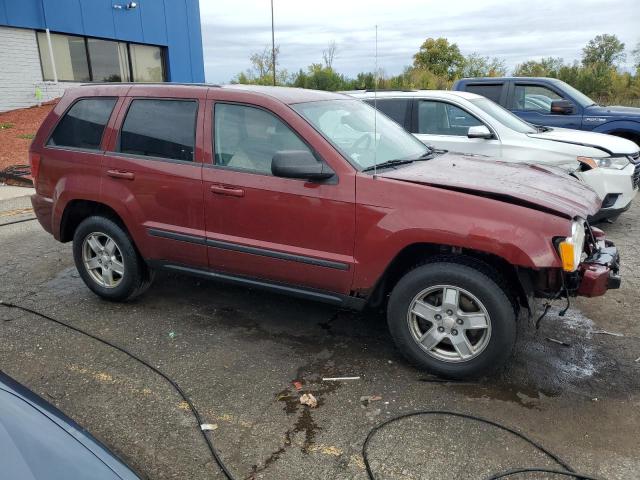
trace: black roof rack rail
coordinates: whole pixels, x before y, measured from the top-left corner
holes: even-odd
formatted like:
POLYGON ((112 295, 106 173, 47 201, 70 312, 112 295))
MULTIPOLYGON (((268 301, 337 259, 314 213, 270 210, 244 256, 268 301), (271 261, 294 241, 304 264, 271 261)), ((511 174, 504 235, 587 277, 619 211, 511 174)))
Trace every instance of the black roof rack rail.
POLYGON ((414 89, 367 89, 363 91, 367 92, 365 93, 382 92, 417 92, 420 90, 414 89))

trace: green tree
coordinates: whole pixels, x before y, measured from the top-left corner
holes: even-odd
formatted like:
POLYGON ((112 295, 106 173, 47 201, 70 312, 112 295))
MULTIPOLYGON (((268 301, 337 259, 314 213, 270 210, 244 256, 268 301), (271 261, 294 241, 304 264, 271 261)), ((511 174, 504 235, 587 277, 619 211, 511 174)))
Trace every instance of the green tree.
POLYGON ((514 73, 514 76, 529 76, 558 77, 559 72, 564 65, 562 58, 547 57, 539 60, 531 60, 523 63, 516 66, 514 73))
POLYGON ((600 63, 608 67, 615 66, 618 62, 623 61, 626 57, 624 52, 625 44, 618 39, 616 35, 607 34, 597 35, 597 36, 588 42, 583 49, 582 62, 584 66, 596 64, 600 63))
POLYGON ((638 74, 640 74, 640 42, 638 42, 635 47, 632 51, 632 56, 634 60, 634 67, 639 71, 638 74))
POLYGON ((487 56, 482 56, 475 52, 465 57, 461 73, 463 77, 488 77, 502 76, 506 75, 506 69, 505 62, 497 57, 491 58, 487 56))
MULTIPOLYGON (((265 47, 262 51, 251 54, 250 59, 251 67, 244 72, 239 73, 232 81, 232 83, 267 85, 273 85, 273 60, 271 48, 265 47)), ((278 69, 279 62, 280 46, 275 46, 276 82, 279 85, 284 85, 288 83, 288 72, 283 69, 278 69)))
POLYGON ((446 77, 451 80, 459 76, 464 66, 465 60, 456 43, 451 43, 445 38, 441 38, 435 39, 431 38, 427 38, 420 47, 419 51, 414 56, 414 61, 413 65, 417 69, 427 70, 436 75, 446 77))

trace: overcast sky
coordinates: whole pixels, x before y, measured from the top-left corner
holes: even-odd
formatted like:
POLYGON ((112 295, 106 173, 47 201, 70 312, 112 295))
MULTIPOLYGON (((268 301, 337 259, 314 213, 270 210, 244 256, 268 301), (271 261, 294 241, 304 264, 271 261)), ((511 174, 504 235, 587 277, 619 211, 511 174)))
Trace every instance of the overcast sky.
MULTIPOLYGON (((352 76, 361 71, 374 70, 374 27, 378 25, 378 64, 388 74, 396 74, 412 62, 412 56, 425 38, 442 36, 458 44, 464 55, 476 52, 485 56, 497 56, 505 60, 510 71, 517 64, 527 60, 550 56, 561 57, 568 61, 579 59, 582 47, 597 34, 606 33, 616 34, 627 46, 627 66, 632 65, 630 51, 640 40, 640 0, 451 0, 447 1, 409 0, 384 1, 372 0, 274 0, 276 39, 281 51, 280 66, 291 72, 315 62, 320 63, 327 43, 333 40, 337 43, 338 51, 334 66, 337 71, 352 76)), ((223 84, 250 66, 249 55, 271 44, 270 0, 230 0, 226 1, 200 0, 206 81, 223 84)))

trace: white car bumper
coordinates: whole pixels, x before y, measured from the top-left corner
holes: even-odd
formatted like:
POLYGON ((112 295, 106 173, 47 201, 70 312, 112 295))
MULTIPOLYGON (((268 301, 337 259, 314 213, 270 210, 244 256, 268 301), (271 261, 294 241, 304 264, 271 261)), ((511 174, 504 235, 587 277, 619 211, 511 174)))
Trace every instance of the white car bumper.
POLYGON ((597 168, 582 172, 575 172, 575 175, 596 191, 596 192, 603 201, 603 207, 595 217, 599 220, 616 216, 630 207, 631 202, 638 192, 637 177, 634 177, 635 169, 640 167, 640 165, 635 165, 630 163, 626 168, 620 170, 609 168, 597 168))

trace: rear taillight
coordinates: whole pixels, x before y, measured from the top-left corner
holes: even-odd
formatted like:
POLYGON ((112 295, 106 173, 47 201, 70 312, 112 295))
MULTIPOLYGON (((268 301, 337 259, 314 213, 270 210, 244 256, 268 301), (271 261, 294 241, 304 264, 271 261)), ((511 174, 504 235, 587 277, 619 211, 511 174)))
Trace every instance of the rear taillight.
POLYGON ((35 187, 38 177, 40 166, 41 159, 41 155, 37 153, 30 152, 29 157, 31 169, 31 174, 33 181, 35 187))

